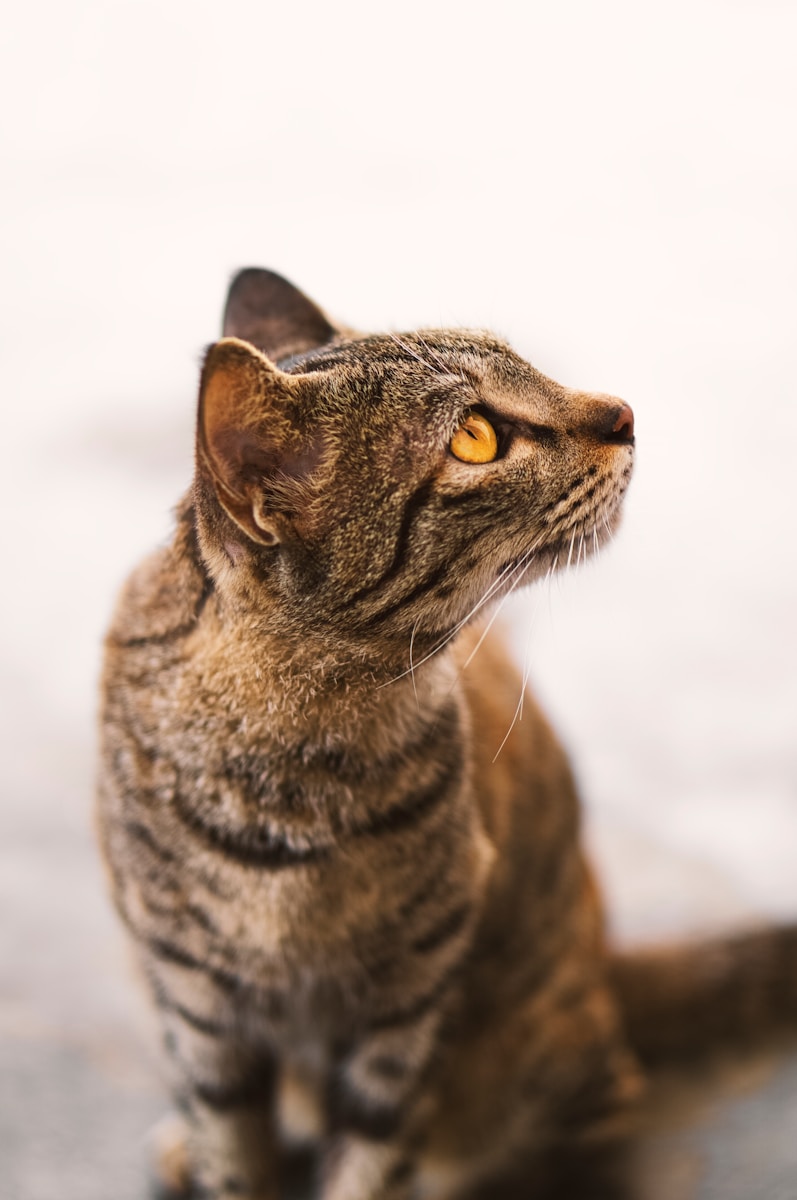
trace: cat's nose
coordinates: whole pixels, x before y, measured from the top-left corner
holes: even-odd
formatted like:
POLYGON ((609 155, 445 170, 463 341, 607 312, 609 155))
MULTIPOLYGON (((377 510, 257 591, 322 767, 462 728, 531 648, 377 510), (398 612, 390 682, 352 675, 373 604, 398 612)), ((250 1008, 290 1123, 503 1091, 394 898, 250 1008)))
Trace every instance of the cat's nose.
POLYGON ((576 402, 581 411, 580 428, 588 436, 604 443, 623 445, 634 445, 634 414, 630 405, 617 398, 606 395, 576 394, 576 402))
POLYGON ((616 413, 608 440, 620 443, 629 443, 634 441, 634 416, 632 408, 626 403, 622 403, 616 413))

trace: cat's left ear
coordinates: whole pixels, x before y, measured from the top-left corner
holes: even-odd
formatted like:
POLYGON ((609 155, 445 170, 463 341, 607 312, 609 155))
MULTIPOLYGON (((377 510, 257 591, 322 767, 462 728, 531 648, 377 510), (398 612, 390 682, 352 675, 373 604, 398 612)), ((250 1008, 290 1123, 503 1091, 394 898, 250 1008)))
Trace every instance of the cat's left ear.
POLYGON ((245 268, 236 274, 229 287, 223 321, 223 334, 248 341, 263 351, 275 362, 324 346, 341 331, 309 297, 278 273, 261 268, 245 268))
POLYGON ((234 338, 225 338, 209 348, 201 376, 197 432, 197 468, 211 477, 219 503, 250 539, 269 546, 282 540, 290 516, 290 497, 299 497, 314 466, 306 450, 301 448, 289 413, 295 402, 296 378, 279 370, 270 360, 251 345, 234 338))

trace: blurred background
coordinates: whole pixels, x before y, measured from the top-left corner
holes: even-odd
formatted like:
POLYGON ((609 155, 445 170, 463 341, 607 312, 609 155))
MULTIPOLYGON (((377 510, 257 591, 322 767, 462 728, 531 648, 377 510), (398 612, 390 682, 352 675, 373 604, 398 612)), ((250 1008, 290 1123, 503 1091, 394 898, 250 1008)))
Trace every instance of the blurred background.
MULTIPOLYGON (((614 935, 625 943, 704 933, 797 914, 797 566, 795 548, 797 213, 797 8, 784 0, 674 0, 664 7, 621 0, 475 4, 410 0, 386 7, 357 0, 292 5, 167 0, 43 2, 17 6, 0 43, 0 307, 3 402, 0 785, 0 1162, 12 1200, 130 1200, 143 1195, 140 1142, 162 1103, 136 1022, 124 948, 108 904, 92 837, 94 720, 101 637, 120 581, 138 557, 170 534, 170 509, 190 480, 197 365, 203 346, 217 335, 227 278, 240 265, 267 265, 287 275, 334 315, 363 329, 457 323, 495 328, 544 372, 572 386, 617 393, 635 407, 638 460, 620 539, 600 561, 508 606, 511 635, 575 760, 614 935)), ((704 1125, 692 1174, 689 1195, 732 1197, 726 1142, 716 1155, 704 1125)), ((794 1182, 782 1156, 797 1142, 797 1114, 771 1100, 762 1160, 794 1182)), ((723 1127, 732 1147, 748 1124, 735 1108, 723 1127)), ((739 1196, 794 1196, 789 1183, 739 1196)))

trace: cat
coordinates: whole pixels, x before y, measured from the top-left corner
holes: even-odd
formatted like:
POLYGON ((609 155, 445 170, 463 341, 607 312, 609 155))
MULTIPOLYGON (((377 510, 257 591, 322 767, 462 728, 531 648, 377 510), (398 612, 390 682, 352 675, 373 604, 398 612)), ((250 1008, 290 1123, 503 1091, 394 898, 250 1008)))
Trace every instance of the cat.
MULTIPOLYGON (((181 1125, 161 1158, 168 1193, 276 1200, 284 1145, 317 1145, 322 1200, 454 1200, 532 1156, 554 1138, 594 1125, 633 1102, 642 1085, 636 1054, 668 1040, 667 1001, 687 1027, 690 987, 666 954, 617 957, 606 950, 600 897, 580 845, 578 800, 566 755, 530 694, 515 721, 523 684, 499 641, 485 637, 480 618, 506 593, 592 554, 616 528, 634 463, 634 413, 616 398, 570 390, 544 377, 492 333, 454 329, 365 336, 335 323, 297 288, 273 272, 247 268, 230 285, 221 340, 208 349, 201 374, 193 486, 178 508, 175 538, 132 573, 105 642, 98 819, 116 905, 131 934, 158 1014, 181 1125)), ((707 1025, 730 973, 696 954, 690 979, 704 973, 707 1025)), ((780 975, 753 971, 760 992, 780 991, 780 975)))

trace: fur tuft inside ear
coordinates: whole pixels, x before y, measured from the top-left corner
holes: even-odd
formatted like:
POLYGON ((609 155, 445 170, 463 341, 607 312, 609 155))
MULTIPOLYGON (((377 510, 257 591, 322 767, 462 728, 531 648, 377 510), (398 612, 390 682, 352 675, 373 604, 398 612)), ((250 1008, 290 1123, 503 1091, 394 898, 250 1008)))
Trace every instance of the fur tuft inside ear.
POLYGON ((225 338, 209 348, 201 376, 197 433, 197 469, 210 477, 221 506, 251 539, 268 546, 283 540, 288 497, 300 498, 310 463, 290 417, 296 379, 282 372, 260 351, 240 339, 225 338))

